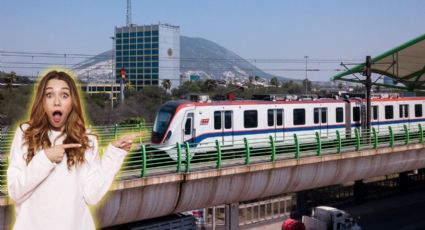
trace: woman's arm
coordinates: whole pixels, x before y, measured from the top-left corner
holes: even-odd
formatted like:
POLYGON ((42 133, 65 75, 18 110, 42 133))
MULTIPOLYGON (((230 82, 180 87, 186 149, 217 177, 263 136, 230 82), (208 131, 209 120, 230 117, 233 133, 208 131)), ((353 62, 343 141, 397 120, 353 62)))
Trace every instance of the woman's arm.
POLYGON ((49 160, 43 150, 37 152, 27 166, 24 156, 27 152, 27 147, 23 145, 23 132, 20 127, 18 127, 11 146, 9 158, 9 166, 7 172, 7 180, 9 197, 17 203, 21 203, 27 199, 37 187, 52 171, 56 165, 49 160))
POLYGON ((83 193, 85 201, 89 204, 95 204, 100 201, 102 197, 106 194, 120 168, 127 153, 124 149, 118 148, 111 144, 107 148, 101 159, 98 152, 98 144, 96 138, 90 135, 91 142, 93 147, 86 153, 86 162, 83 163, 88 167, 87 170, 87 175, 83 175, 83 193))

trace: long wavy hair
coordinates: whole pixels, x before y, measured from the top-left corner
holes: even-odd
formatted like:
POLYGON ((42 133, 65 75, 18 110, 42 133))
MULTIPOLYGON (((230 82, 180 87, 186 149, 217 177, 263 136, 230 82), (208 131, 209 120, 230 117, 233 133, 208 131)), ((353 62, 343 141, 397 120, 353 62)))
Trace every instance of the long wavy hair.
POLYGON ((51 147, 52 144, 49 139, 48 133, 51 128, 46 111, 44 109, 43 105, 45 98, 44 96, 46 87, 49 80, 55 79, 65 81, 70 89, 70 94, 72 101, 72 108, 65 123, 64 132, 60 135, 65 135, 65 139, 62 144, 73 143, 79 143, 83 146, 79 148, 72 148, 66 149, 67 163, 69 171, 73 165, 81 165, 84 161, 84 153, 89 147, 89 141, 86 133, 85 122, 82 109, 77 87, 72 77, 65 72, 51 71, 41 78, 36 91, 30 115, 29 120, 20 125, 22 130, 22 125, 27 124, 30 126, 24 131, 24 144, 28 144, 28 151, 25 158, 27 166, 33 158, 37 150, 51 147))

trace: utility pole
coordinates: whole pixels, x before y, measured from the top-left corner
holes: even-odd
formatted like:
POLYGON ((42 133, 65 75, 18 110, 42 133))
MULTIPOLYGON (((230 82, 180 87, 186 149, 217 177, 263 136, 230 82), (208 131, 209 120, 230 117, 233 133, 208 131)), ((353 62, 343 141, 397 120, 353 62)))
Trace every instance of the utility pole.
POLYGON ((307 68, 307 61, 309 57, 307 56, 303 57, 305 58, 305 94, 307 94, 308 90, 308 83, 307 68))
POLYGON ((34 56, 31 56, 32 63, 32 67, 31 70, 33 79, 37 79, 36 78, 34 75, 34 56))
POLYGON ((367 100, 366 109, 367 122, 366 124, 368 134, 370 132, 371 124, 371 90, 372 86, 371 75, 371 65, 372 63, 371 56, 366 56, 366 60, 365 67, 363 75, 366 76, 365 82, 366 94, 366 102, 367 100))

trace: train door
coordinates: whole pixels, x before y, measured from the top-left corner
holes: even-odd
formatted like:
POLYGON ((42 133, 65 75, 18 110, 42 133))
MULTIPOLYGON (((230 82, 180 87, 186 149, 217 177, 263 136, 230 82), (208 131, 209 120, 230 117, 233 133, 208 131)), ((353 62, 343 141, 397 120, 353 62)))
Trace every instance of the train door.
POLYGON ((372 114, 372 118, 371 116, 372 123, 371 127, 375 127, 376 131, 380 132, 379 131, 380 125, 379 112, 378 105, 372 105, 371 108, 372 114))
POLYGON ((233 130, 234 132, 233 115, 233 111, 228 110, 224 111, 215 111, 214 114, 214 128, 215 130, 220 132, 222 134, 216 139, 222 142, 221 143, 223 146, 228 145, 233 145, 234 139, 233 140, 234 136, 233 130))
POLYGON ((407 127, 410 127, 409 110, 409 105, 407 104, 399 104, 399 117, 401 121, 402 119, 403 124, 406 124, 407 127))
POLYGON ((361 110, 360 112, 361 108, 360 105, 356 105, 352 107, 352 120, 354 124, 354 128, 360 128, 361 126, 361 110))
POLYGON ((272 134, 271 134, 275 139, 277 141, 283 141, 284 139, 284 132, 283 127, 284 125, 283 120, 284 122, 284 118, 283 113, 284 115, 283 109, 268 109, 267 119, 268 121, 268 127, 272 129, 273 129, 272 134))
POLYGON ((194 119, 194 112, 192 111, 187 111, 184 117, 184 121, 182 125, 182 143, 184 143, 188 142, 191 146, 195 144, 196 142, 195 138, 194 119))
POLYGON ((321 107, 319 108, 314 108, 314 124, 319 126, 318 128, 320 136, 323 137, 327 137, 328 135, 328 109, 325 107, 321 107))
POLYGON ((283 141, 285 136, 284 129, 284 110, 282 109, 276 109, 276 127, 275 127, 277 132, 276 133, 276 140, 281 140, 283 141))

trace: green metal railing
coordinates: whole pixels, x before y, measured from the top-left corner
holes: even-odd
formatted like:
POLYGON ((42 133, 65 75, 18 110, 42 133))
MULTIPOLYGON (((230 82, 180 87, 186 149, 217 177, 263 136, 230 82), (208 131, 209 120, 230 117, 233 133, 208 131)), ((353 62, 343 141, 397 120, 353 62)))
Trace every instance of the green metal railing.
MULTIPOLYGON (((138 124, 136 125, 120 126, 116 125, 88 127, 99 136, 101 149, 124 133, 133 132, 149 132, 135 144, 136 146, 127 156, 121 169, 121 180, 135 176, 146 177, 163 174, 178 173, 190 173, 194 171, 209 169, 220 169, 236 165, 247 165, 260 162, 272 162, 285 159, 298 159, 309 156, 319 156, 331 154, 340 154, 351 151, 360 151, 366 149, 375 149, 381 147, 390 147, 412 143, 424 143, 424 132, 421 124, 417 125, 389 126, 374 127, 369 131, 354 129, 350 132, 322 130, 318 131, 313 134, 296 134, 276 136, 274 134, 263 139, 251 139, 243 138, 239 139, 235 136, 232 142, 220 139, 210 143, 177 143, 164 151, 152 148, 148 143, 150 138, 149 131, 153 128, 148 124, 138 124)), ((6 131, 2 130, 0 138, 0 192, 6 193, 5 189, 8 149, 14 133, 10 130, 6 131)))

